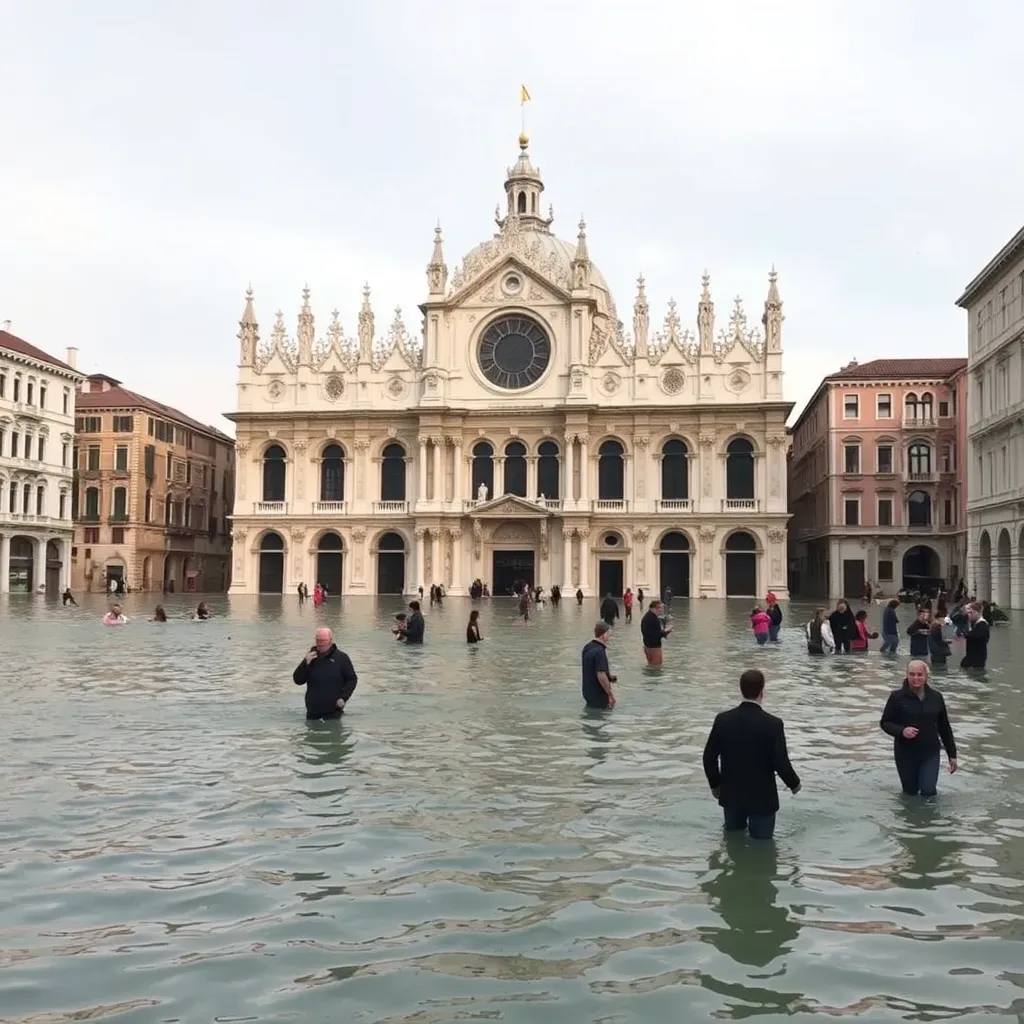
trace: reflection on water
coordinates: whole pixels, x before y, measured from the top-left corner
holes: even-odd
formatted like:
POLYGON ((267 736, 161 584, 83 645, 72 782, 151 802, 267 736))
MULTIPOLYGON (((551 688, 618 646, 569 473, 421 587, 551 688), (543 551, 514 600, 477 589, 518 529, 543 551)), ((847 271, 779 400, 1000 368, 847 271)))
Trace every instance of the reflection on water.
POLYGON ((171 596, 167 625, 149 624, 154 598, 130 595, 123 630, 99 627, 103 599, 87 597, 76 610, 20 598, 0 606, 0 641, 6 681, 0 799, 0 1020, 39 1023, 77 1020, 443 1022, 469 1020, 621 1024, 771 1017, 855 1016, 863 1020, 1017 1018, 1024 1013, 1024 741, 1019 681, 1024 664, 1024 629, 996 629, 987 673, 971 679, 953 666, 941 679, 962 753, 963 772, 943 777, 934 803, 903 798, 878 714, 905 661, 871 656, 811 660, 796 625, 811 609, 790 609, 780 646, 757 650, 749 633, 747 603, 675 602, 676 625, 661 672, 644 666, 637 624, 616 627, 611 655, 620 705, 610 714, 581 708, 578 652, 590 633, 596 606, 545 608, 523 626, 509 601, 482 603, 483 645, 463 644, 469 602, 453 599, 429 616, 424 648, 396 647, 388 630, 400 601, 333 600, 321 611, 289 599, 215 599, 209 623, 186 621, 193 602, 171 596), (782 715, 804 790, 795 798, 784 792, 775 845, 724 838, 699 757, 713 714, 734 701, 739 672, 754 665, 768 674, 768 707, 782 715), (320 622, 331 624, 360 672, 359 689, 343 721, 307 722, 291 673, 320 622))

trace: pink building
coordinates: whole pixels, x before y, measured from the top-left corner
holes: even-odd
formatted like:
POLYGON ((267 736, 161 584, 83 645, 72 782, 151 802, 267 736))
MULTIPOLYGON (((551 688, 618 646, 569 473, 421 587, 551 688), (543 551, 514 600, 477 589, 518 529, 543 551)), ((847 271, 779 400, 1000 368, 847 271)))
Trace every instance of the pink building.
POLYGON ((954 586, 966 570, 966 488, 964 478, 966 443, 966 359, 932 359, 885 359, 850 365, 824 379, 793 426, 789 473, 791 590, 803 596, 859 596, 866 580, 885 595, 924 584, 954 586))

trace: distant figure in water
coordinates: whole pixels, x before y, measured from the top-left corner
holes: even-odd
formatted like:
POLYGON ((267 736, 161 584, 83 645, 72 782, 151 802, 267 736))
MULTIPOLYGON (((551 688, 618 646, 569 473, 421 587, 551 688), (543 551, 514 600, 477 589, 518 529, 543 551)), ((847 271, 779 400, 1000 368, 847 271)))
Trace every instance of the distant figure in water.
POLYGON ((408 606, 412 613, 406 620, 404 624, 399 626, 396 636, 407 644, 418 645, 424 643, 425 621, 418 601, 411 601, 408 606))
POLYGON ((294 671, 293 680, 296 685, 306 686, 305 701, 307 719, 333 719, 342 715, 357 686, 357 675, 349 656, 335 645, 332 632, 329 628, 316 629, 314 644, 294 671))
POLYGON ((481 642, 483 638, 480 632, 479 623, 479 610, 475 609, 471 611, 466 632, 466 640, 467 644, 475 644, 481 642))
POLYGON ((324 594, 323 589, 319 583, 314 586, 313 599, 314 607, 319 607, 323 604, 324 598, 324 594))
POLYGON ((984 668, 987 660, 987 649, 990 636, 989 624, 982 614, 982 607, 978 602, 973 602, 966 607, 966 616, 970 623, 969 629, 966 635, 966 653, 960 664, 962 668, 984 668))
POLYGON ((167 616, 164 607, 161 605, 157 605, 154 611, 153 622, 164 623, 167 621, 167 616))
POLYGON ((624 617, 624 621, 629 624, 632 620, 632 613, 634 596, 630 588, 627 587, 623 595, 624 617))
POLYGON ((553 607, 557 607, 560 603, 561 595, 560 587, 556 584, 551 587, 550 601, 553 607))
POLYGON ((588 708, 611 709, 615 707, 616 701, 611 685, 617 681, 617 677, 611 674, 607 653, 607 645, 609 640, 610 628, 606 621, 602 620, 594 626, 594 638, 585 645, 582 652, 582 694, 588 708))
POLYGON ((120 604, 114 603, 111 607, 102 620, 103 624, 109 626, 115 626, 127 624, 128 620, 122 613, 122 609, 120 604))
POLYGON ((70 589, 71 588, 66 588, 62 596, 62 604, 66 606, 69 602, 73 606, 77 606, 77 603, 74 598, 70 589))
POLYGON ((200 602, 193 617, 196 620, 206 620, 210 618, 210 613, 208 607, 205 602, 200 602))
POLYGON ((770 617, 760 606, 756 606, 753 610, 750 617, 751 625, 755 639, 758 644, 763 646, 768 642, 771 623, 770 617))
POLYGON ((767 605, 766 612, 770 619, 769 634, 769 642, 778 643, 783 617, 781 608, 774 593, 769 591, 766 600, 767 605))
POLYGON ((614 626, 615 621, 619 616, 619 609, 618 604, 611 592, 608 592, 601 605, 601 617, 610 626, 614 626))
POLYGON ((581 588, 578 588, 576 592, 576 598, 578 606, 582 606, 584 598, 584 594, 581 588))
POLYGON ((519 596, 518 611, 524 622, 529 622, 529 617, 531 602, 531 591, 529 586, 524 584, 521 589, 519 596))
POLYGON ((869 648, 868 641, 871 639, 877 639, 879 634, 876 632, 870 632, 867 624, 868 612, 864 609, 860 609, 855 616, 855 624, 854 633, 851 642, 851 651, 867 652, 869 648))
POLYGON ((300 583, 297 588, 297 592, 299 600, 300 605, 304 603, 305 597, 305 583, 300 583))
POLYGON ((659 600, 655 599, 650 602, 649 608, 642 618, 640 626, 645 656, 649 665, 654 666, 660 666, 663 662, 662 640, 672 632, 673 627, 665 625, 663 618, 664 606, 659 600))

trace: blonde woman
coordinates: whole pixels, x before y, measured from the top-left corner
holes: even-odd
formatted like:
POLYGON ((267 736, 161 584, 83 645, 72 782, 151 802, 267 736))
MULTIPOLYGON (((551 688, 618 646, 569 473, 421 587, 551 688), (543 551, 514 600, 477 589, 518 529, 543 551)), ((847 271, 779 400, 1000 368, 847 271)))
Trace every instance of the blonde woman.
POLYGON ((819 607, 816 611, 814 616, 805 628, 808 653, 814 655, 820 655, 833 652, 835 645, 828 615, 828 610, 824 607, 819 607))
POLYGON ((928 797, 936 795, 940 763, 940 747, 946 750, 950 774, 956 772, 958 767, 956 746, 943 695, 929 684, 930 672, 928 664, 922 660, 916 659, 909 662, 905 681, 901 688, 891 691, 880 721, 881 728, 894 738, 894 756, 904 794, 928 797))

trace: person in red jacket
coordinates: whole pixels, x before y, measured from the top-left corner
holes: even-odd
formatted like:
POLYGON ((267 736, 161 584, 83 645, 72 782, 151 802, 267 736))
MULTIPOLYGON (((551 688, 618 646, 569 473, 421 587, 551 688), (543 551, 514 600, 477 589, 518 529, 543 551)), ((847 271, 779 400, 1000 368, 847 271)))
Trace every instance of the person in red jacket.
POLYGON ((851 642, 851 651, 862 651, 866 652, 868 649, 868 640, 878 638, 879 634, 876 632, 872 633, 868 631, 867 620, 867 611, 862 609, 855 614, 854 632, 851 642))

